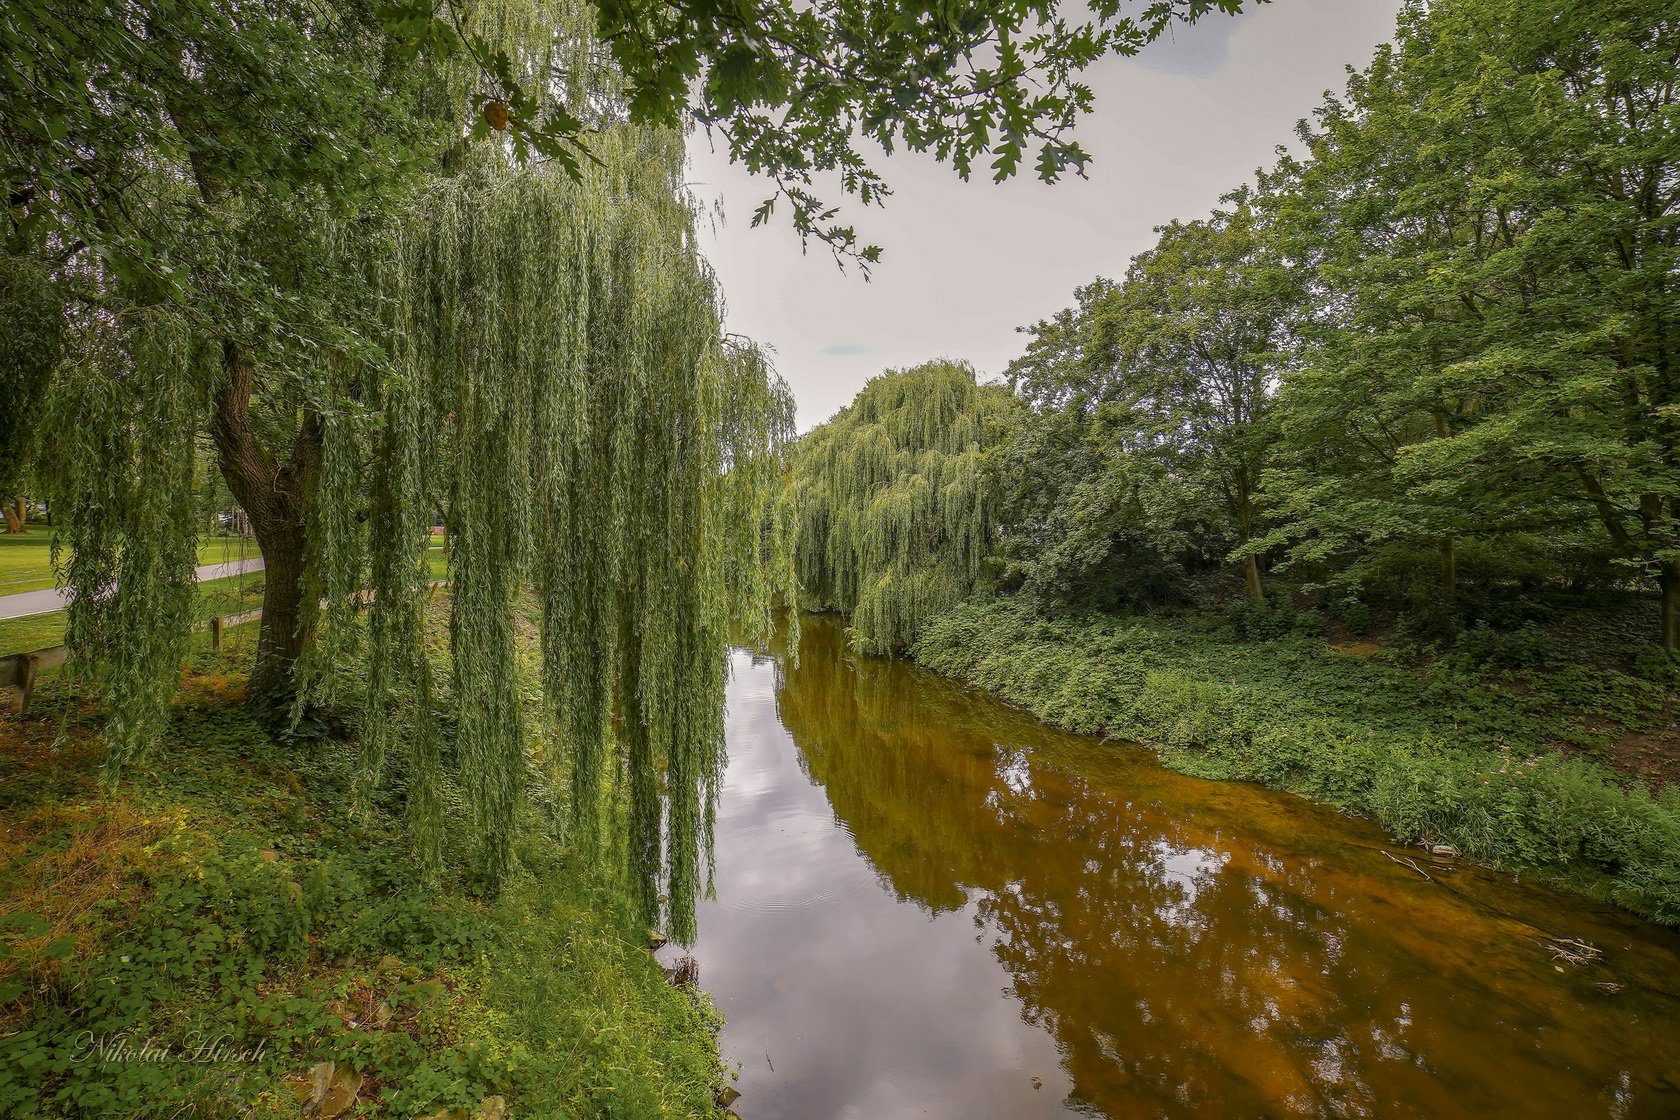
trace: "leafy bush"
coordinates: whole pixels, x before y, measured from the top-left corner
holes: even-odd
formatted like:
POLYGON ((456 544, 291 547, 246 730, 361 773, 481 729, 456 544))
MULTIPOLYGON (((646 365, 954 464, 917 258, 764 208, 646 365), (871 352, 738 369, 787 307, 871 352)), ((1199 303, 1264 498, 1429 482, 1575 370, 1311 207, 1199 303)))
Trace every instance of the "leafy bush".
POLYGON ((1680 652, 1667 650, 1654 644, 1643 644, 1638 648, 1633 661, 1633 675, 1643 680, 1673 688, 1680 684, 1680 652))
POLYGON ((1453 653, 1469 668, 1519 669, 1536 667, 1547 663, 1553 655, 1553 650, 1543 631, 1533 622, 1525 623, 1514 631, 1502 632, 1491 627, 1484 621, 1459 633, 1452 646, 1453 653))
POLYGON ((1371 608, 1361 599, 1351 596, 1344 596, 1337 600, 1331 610, 1335 619, 1350 632, 1357 635, 1368 633, 1372 626, 1373 618, 1371 608))

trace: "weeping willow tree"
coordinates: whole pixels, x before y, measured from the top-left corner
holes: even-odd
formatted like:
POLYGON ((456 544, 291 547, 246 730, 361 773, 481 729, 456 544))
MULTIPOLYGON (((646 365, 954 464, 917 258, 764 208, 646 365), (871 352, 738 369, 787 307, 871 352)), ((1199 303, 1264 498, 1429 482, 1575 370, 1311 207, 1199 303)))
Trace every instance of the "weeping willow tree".
MULTIPOLYGON (((450 625, 462 776, 490 875, 509 863, 512 820, 527 767, 516 676, 514 600, 528 584, 540 605, 541 675, 549 719, 571 751, 571 805, 585 837, 593 835, 609 784, 627 801, 631 865, 666 868, 673 934, 686 938, 722 760, 725 653, 734 621, 767 640, 772 600, 791 589, 791 563, 770 561, 763 532, 781 478, 781 450, 791 437, 791 400, 755 347, 722 339, 717 285, 695 251, 690 210, 681 189, 682 145, 677 135, 625 127, 599 141, 599 164, 581 180, 487 162, 442 185, 419 203, 417 222, 403 233, 392 288, 406 376, 393 382, 411 397, 386 406, 405 421, 379 432, 393 533, 388 548, 375 544, 372 578, 347 566, 326 568, 326 601, 348 613, 362 584, 372 587, 374 664, 398 666, 416 625, 411 606, 381 629, 381 598, 414 603, 425 526, 401 521, 424 510, 428 418, 444 416, 453 603, 450 625)), ((342 455, 325 462, 321 489, 342 510, 361 486, 362 456, 342 455)), ((643 911, 657 911, 654 879, 636 876, 643 911)), ((382 750, 371 736, 364 768, 376 774, 382 750)), ((323 539, 321 556, 356 553, 323 539)), ((322 529, 356 531, 340 518, 322 529)))
POLYGON ((978 384, 971 365, 940 360, 874 377, 847 408, 803 438, 795 455, 792 496, 800 520, 795 563, 804 604, 813 608, 837 610, 850 615, 850 642, 863 653, 890 653, 908 646, 924 622, 980 587, 993 538, 995 499, 985 471, 985 454, 997 441, 1015 401, 1005 387, 978 384))
POLYGON ((197 182, 198 202, 215 207, 232 310, 146 298, 123 277, 91 271, 78 280, 96 298, 65 307, 71 338, 52 392, 54 493, 63 514, 77 676, 103 703, 112 773, 140 758, 158 735, 177 676, 193 596, 195 451, 204 435, 264 546, 268 591, 253 687, 278 685, 294 716, 316 703, 359 708, 356 784, 361 801, 399 776, 419 853, 435 865, 453 828, 466 828, 479 874, 494 888, 511 866, 516 822, 534 782, 553 783, 581 844, 621 853, 644 918, 667 921, 675 938, 690 939, 723 755, 723 690, 732 626, 767 641, 773 605, 794 587, 785 489, 793 402, 755 346, 724 335, 719 289, 697 249, 680 134, 625 123, 579 11, 510 3, 479 8, 481 28, 533 74, 565 74, 550 90, 597 126, 592 161, 578 169, 521 160, 511 143, 446 144, 440 166, 390 207, 313 225, 197 182), (451 534, 450 680, 437 681, 425 653, 428 527, 441 509, 451 534), (522 703, 519 623, 536 618, 542 714, 522 703), (453 700, 453 742, 433 716, 436 700, 453 700), (358 686, 331 669, 356 657, 367 667, 358 686), (275 285, 261 304, 236 302, 261 283, 275 285))

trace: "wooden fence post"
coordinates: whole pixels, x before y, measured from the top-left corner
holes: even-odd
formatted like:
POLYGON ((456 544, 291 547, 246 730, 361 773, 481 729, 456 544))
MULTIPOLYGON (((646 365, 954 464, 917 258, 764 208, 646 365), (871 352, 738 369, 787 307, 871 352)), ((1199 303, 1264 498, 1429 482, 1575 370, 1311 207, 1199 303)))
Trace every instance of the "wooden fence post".
POLYGON ((19 676, 21 672, 22 655, 7 655, 0 658, 0 684, 11 694, 14 710, 22 712, 23 695, 19 686, 19 676))
POLYGON ((39 660, 35 653, 19 654, 16 673, 16 687, 18 694, 17 710, 21 713, 28 708, 32 696, 39 660))
POLYGON ((27 709, 31 701, 34 688, 41 672, 64 664, 67 658, 67 652, 62 646, 46 649, 0 657, 0 686, 9 685, 14 695, 16 712, 21 713, 27 709))

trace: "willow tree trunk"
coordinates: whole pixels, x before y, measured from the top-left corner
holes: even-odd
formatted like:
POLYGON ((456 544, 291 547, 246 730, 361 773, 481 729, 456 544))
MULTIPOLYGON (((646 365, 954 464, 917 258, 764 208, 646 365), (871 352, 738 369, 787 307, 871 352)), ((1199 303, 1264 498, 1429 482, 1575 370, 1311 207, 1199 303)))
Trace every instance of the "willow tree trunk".
POLYGON ((18 498, 15 503, 7 502, 0 509, 3 513, 6 524, 7 532, 13 534, 22 534, 27 532, 26 515, 26 505, 23 498, 18 498))
POLYGON ((291 695, 294 666, 314 636, 316 612, 304 600, 307 515, 321 462, 322 432, 319 414, 306 410, 285 462, 277 462, 256 436, 250 414, 251 396, 256 373, 235 343, 224 345, 225 385, 218 396, 212 427, 223 477, 248 518, 264 557, 264 600, 255 665, 250 680, 248 698, 261 704, 291 695))

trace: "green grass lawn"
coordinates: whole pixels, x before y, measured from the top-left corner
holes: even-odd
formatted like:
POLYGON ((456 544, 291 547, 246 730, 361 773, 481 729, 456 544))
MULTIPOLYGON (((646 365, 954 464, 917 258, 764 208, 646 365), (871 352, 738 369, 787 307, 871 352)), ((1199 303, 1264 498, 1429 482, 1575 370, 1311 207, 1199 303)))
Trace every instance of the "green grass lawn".
MULTIPOLYGON (((203 621, 215 616, 235 614, 262 606, 263 573, 259 571, 204 582, 199 585, 194 611, 194 620, 203 621)), ((48 614, 0 621, 0 656, 48 648, 62 644, 66 617, 63 611, 48 614)))
MULTIPOLYGON (((35 524, 29 533, 21 535, 0 534, 0 595, 52 588, 56 583, 51 564, 51 545, 53 529, 35 524)), ((262 554, 254 539, 212 537, 200 541, 197 561, 200 565, 255 558, 262 554)))

